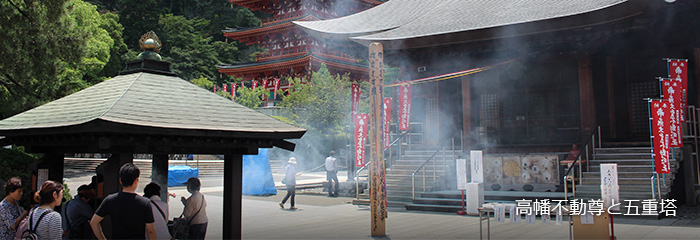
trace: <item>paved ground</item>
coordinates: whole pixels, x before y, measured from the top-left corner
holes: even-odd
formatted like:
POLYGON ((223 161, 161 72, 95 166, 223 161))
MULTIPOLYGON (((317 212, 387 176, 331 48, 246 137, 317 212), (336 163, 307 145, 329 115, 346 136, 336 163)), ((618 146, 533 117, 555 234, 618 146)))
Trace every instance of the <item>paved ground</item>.
MULTIPOLYGON (((296 199, 298 210, 284 210, 277 206, 286 192, 280 191, 277 195, 265 196, 243 196, 243 230, 242 237, 246 239, 370 239, 370 208, 350 205, 352 198, 343 197, 331 198, 313 191, 298 192, 296 199)), ((479 224, 478 217, 457 215, 449 213, 432 213, 409 211, 399 208, 390 208, 386 227, 387 239, 479 239, 479 224)), ((700 218, 668 218, 659 220, 639 219, 616 219, 615 232, 619 239, 700 239, 700 218)), ((544 224, 538 221, 537 224, 529 224, 523 223, 491 223, 491 238, 496 239, 569 239, 569 231, 566 225, 544 224)), ((208 203, 207 212, 210 222, 207 234, 208 239, 220 239, 222 235, 221 225, 222 221, 222 177, 208 177, 202 179, 203 184, 202 191, 205 195, 208 203)), ((89 177, 75 177, 66 179, 73 193, 80 183, 89 181, 89 177)), ((171 201, 169 208, 171 218, 182 213, 182 205, 177 201, 171 201)), ((308 181, 325 179, 325 173, 310 173, 300 178, 308 181)), ((174 187, 169 190, 179 196, 189 196, 184 187, 174 187)), ((142 192, 143 187, 148 181, 142 180, 138 191, 142 192)), ((281 176, 275 174, 275 179, 280 180, 281 176)), ((343 181, 347 177, 341 176, 339 180, 343 181)))

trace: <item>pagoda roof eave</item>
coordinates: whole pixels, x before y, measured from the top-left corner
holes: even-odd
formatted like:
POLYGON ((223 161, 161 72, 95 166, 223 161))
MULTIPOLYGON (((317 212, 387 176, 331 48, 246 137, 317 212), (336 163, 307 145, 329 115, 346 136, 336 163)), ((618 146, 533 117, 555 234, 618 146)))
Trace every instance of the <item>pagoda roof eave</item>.
POLYGON ((231 64, 227 65, 219 65, 218 68, 220 73, 227 73, 227 74, 236 72, 240 73, 249 72, 257 72, 267 70, 273 70, 284 69, 294 65, 305 65, 311 62, 323 62, 336 67, 356 71, 363 72, 367 71, 368 67, 367 65, 357 63, 347 62, 322 56, 319 54, 313 53, 309 53, 302 56, 280 59, 268 61, 234 65, 231 64))

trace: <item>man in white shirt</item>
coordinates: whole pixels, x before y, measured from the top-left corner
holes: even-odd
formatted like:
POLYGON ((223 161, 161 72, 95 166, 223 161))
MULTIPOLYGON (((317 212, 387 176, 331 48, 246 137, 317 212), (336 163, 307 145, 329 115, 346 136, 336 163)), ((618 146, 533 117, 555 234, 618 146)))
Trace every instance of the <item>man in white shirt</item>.
POLYGON ((325 167, 327 172, 328 190, 329 197, 337 197, 338 195, 338 191, 339 185, 337 175, 337 169, 338 169, 336 165, 337 159, 334 157, 335 153, 334 151, 331 151, 329 155, 331 155, 325 159, 325 167), (333 181, 335 181, 335 187, 333 187, 333 181))

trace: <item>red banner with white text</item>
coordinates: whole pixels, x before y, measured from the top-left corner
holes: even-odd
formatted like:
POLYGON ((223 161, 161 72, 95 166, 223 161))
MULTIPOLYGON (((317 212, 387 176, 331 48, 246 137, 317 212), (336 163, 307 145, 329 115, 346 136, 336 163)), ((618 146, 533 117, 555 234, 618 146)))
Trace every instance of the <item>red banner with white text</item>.
POLYGON ((225 82, 222 86, 222 91, 224 92, 228 92, 227 88, 227 84, 225 82))
POLYGON ((230 99, 234 100, 236 96, 237 85, 236 83, 232 83, 231 86, 231 92, 232 98, 230 99))
POLYGON ((258 83, 258 81, 257 80, 253 80, 252 83, 252 89, 253 91, 256 87, 257 89, 258 83))
POLYGON ((686 122, 685 113, 687 105, 687 96, 688 76, 688 59, 668 59, 668 64, 669 78, 677 83, 681 89, 680 94, 681 101, 680 106, 680 118, 681 122, 686 122))
POLYGON ((356 166, 360 167, 365 165, 365 160, 364 158, 365 154, 366 136, 367 138, 368 124, 369 118, 368 114, 356 114, 354 119, 355 131, 354 137, 355 141, 355 156, 356 166))
POLYGON ((280 80, 279 78, 275 78, 274 81, 274 97, 272 98, 276 99, 277 97, 277 91, 279 88, 280 80))
POLYGON ((670 173, 670 149, 669 145, 670 133, 670 104, 664 100, 649 100, 651 114, 651 132, 653 140, 653 156, 655 164, 655 173, 670 173))
POLYGON ((399 89, 400 104, 399 115, 399 130, 410 130, 410 116, 412 96, 412 85, 406 84, 408 85, 401 85, 399 89))
POLYGON ((359 86, 359 84, 354 83, 352 84, 351 85, 351 112, 353 115, 358 113, 359 105, 359 101, 361 94, 361 90, 359 86))
POLYGON ((670 115, 669 117, 670 139, 669 141, 670 147, 682 147, 683 143, 682 137, 682 133, 680 117, 681 100, 681 89, 678 83, 670 79, 663 78, 661 79, 662 89, 662 95, 664 100, 668 101, 670 109, 669 111, 670 115))
POLYGON ((391 98, 385 98, 383 99, 384 105, 383 103, 384 109, 384 124, 383 128, 384 132, 383 137, 384 135, 384 148, 387 149, 390 147, 391 141, 390 132, 391 112, 391 105, 392 103, 391 98))

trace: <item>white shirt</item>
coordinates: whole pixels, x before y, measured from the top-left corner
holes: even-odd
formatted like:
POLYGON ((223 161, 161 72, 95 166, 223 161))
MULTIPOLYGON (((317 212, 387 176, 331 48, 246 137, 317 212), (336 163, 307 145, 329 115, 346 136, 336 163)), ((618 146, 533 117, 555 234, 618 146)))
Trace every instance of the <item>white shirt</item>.
POLYGON ((336 158, 332 156, 330 156, 325 159, 325 167, 327 171, 333 171, 337 170, 336 162, 336 158))
POLYGON ((153 201, 151 204, 152 208, 152 212, 154 220, 154 224, 156 231, 157 235, 157 239, 171 239, 171 236, 168 230, 167 224, 167 220, 165 220, 169 218, 168 204, 160 199, 160 196, 154 195, 148 199, 153 201), (164 212, 165 218, 163 216, 156 206, 156 205, 152 205, 154 201, 160 209, 164 212))

